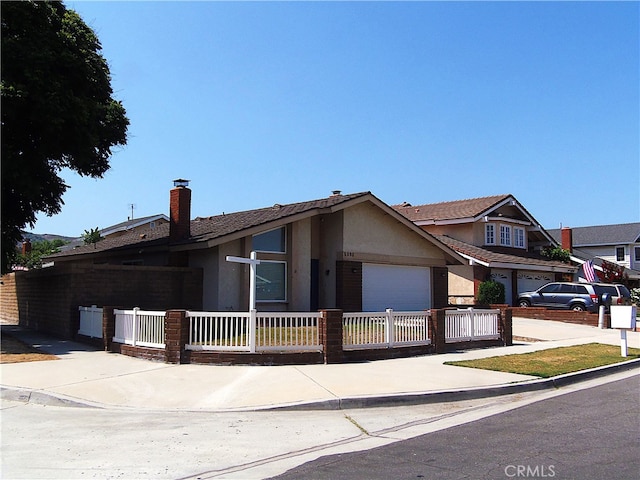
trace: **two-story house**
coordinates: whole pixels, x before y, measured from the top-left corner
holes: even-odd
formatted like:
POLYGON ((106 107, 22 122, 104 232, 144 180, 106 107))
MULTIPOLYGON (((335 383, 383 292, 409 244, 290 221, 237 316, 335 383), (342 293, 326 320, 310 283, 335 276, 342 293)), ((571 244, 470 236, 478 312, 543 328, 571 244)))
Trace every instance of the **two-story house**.
POLYGON ((477 296, 479 286, 483 281, 493 279, 505 285, 506 302, 513 305, 519 293, 535 289, 549 282, 572 279, 578 268, 569 264, 551 260, 540 253, 544 247, 555 246, 554 240, 526 209, 510 194, 414 206, 407 203, 394 206, 396 210, 466 259, 465 265, 449 265, 449 304, 473 304, 477 296))
POLYGON ((640 286, 640 223, 628 223, 626 224, 616 224, 556 229, 548 231, 555 241, 565 249, 571 252, 573 261, 580 265, 589 260, 593 261, 596 272, 602 271, 602 260, 616 264, 625 268, 625 272, 631 286, 640 286))

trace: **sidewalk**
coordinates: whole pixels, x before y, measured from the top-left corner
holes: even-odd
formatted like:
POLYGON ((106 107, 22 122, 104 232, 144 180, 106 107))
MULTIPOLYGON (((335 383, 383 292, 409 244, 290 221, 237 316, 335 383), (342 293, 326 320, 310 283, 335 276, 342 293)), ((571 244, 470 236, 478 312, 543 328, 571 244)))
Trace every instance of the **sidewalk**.
MULTIPOLYGON (((2 325, 2 330, 57 356, 59 360, 0 365, 0 381, 3 399, 26 401, 37 403, 131 409, 206 411, 256 410, 279 408, 312 408, 327 409, 405 403, 422 403, 502 394, 553 387, 556 383, 529 376, 443 365, 445 361, 471 359, 595 342, 620 345, 620 331, 548 321, 513 318, 514 345, 418 357, 339 365, 250 366, 171 365, 143 360, 97 350, 84 344, 54 339, 9 325, 2 325), (518 338, 535 339, 540 341, 519 341, 518 338)), ((640 332, 628 332, 628 347, 640 348, 640 332)), ((640 361, 634 361, 622 368, 640 368, 640 361)), ((619 370, 619 366, 598 370, 597 374, 619 370)), ((570 375, 562 381, 578 381, 577 375, 570 375)))

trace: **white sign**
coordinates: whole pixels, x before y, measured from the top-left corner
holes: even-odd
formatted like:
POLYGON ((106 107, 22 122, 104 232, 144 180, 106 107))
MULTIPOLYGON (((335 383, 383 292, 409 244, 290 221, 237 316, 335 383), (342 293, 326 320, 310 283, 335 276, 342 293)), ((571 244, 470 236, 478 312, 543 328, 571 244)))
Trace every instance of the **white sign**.
POLYGON ((249 264, 251 268, 250 273, 249 307, 249 311, 256 310, 256 301, 255 297, 256 293, 256 285, 257 265, 260 264, 260 260, 257 260, 257 255, 255 251, 250 252, 250 258, 242 257, 230 256, 226 256, 226 261, 237 263, 245 264, 249 264))

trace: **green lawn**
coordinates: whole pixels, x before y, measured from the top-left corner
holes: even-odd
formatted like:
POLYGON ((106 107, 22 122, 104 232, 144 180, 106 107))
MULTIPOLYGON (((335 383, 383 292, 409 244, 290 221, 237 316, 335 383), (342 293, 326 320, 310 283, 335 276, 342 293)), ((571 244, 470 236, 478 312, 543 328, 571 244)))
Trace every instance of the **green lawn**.
POLYGON ((590 344, 557 348, 522 354, 515 354, 475 360, 446 362, 444 364, 528 375, 547 378, 559 375, 622 362, 640 357, 640 349, 628 348, 628 357, 622 357, 620 346, 592 343, 590 344))

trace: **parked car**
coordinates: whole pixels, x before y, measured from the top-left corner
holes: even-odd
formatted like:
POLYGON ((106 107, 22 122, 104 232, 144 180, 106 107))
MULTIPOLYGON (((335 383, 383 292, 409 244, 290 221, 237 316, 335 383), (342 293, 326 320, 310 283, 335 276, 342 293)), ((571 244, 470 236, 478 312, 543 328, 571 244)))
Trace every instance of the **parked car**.
POLYGON ((563 282, 551 282, 532 292, 522 292, 519 295, 517 304, 521 307, 537 306, 551 308, 570 309, 576 311, 587 311, 595 313, 598 311, 600 296, 594 285, 585 283, 563 282))
POLYGON ((631 294, 627 287, 621 284, 610 284, 598 283, 593 285, 596 292, 599 296, 600 303, 602 303, 602 296, 606 294, 610 295, 611 299, 610 305, 631 305, 631 294))

